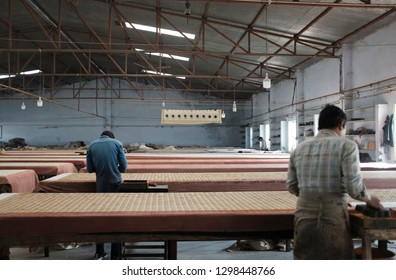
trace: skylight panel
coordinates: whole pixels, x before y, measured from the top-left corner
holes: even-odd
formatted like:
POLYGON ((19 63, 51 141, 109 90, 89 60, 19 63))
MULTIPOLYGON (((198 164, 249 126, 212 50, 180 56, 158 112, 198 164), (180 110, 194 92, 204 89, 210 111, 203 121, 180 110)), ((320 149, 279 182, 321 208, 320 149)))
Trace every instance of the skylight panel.
MULTIPOLYGON (((31 75, 41 73, 42 71, 38 69, 34 69, 36 70, 31 70, 18 73, 17 74, 20 75, 31 75)), ((0 74, 0 79, 3 79, 12 78, 16 77, 16 74, 13 74, 10 75, 6 74, 2 74, 1 76, 0 74)))
MULTIPOLYGON (((149 70, 141 70, 144 72, 149 74, 153 74, 165 76, 173 76, 175 75, 168 73, 160 72, 149 70)), ((186 79, 186 77, 182 76, 175 76, 175 77, 179 79, 186 79)))
POLYGON ((155 52, 148 52, 142 49, 140 49, 136 48, 135 50, 140 52, 144 52, 145 54, 150 55, 158 56, 168 58, 179 60, 185 61, 189 61, 190 58, 188 57, 181 56, 177 55, 173 55, 165 53, 155 52))
POLYGON ((195 39, 195 34, 190 33, 182 32, 177 31, 163 28, 159 28, 152 26, 145 25, 133 23, 125 22, 125 26, 128 28, 133 28, 144 31, 156 33, 158 32, 160 34, 168 35, 172 36, 181 37, 183 38, 186 37, 193 40, 195 39))

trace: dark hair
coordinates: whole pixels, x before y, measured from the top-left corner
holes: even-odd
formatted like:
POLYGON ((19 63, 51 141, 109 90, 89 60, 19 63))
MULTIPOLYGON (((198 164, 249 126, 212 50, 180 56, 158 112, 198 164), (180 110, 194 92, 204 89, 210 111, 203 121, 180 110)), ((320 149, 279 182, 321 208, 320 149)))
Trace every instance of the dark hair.
POLYGON ((106 131, 108 130, 104 131, 103 131, 101 135, 102 136, 107 136, 113 139, 115 139, 115 138, 114 134, 110 131, 106 131))
POLYGON ((331 129, 335 128, 341 124, 341 125, 345 125, 347 118, 347 117, 344 111, 338 107, 334 105, 327 104, 324 109, 320 112, 319 119, 319 125, 318 129, 331 129))

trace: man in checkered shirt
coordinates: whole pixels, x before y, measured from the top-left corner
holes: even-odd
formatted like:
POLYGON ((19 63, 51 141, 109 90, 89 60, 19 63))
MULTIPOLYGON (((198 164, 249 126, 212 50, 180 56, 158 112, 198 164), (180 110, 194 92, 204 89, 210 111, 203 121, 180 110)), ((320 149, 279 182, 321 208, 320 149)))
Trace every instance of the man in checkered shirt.
POLYGON ((294 259, 354 259, 354 249, 349 224, 348 206, 349 196, 357 200, 362 201, 375 208, 383 208, 378 198, 369 194, 364 184, 360 170, 359 155, 357 144, 351 140, 344 137, 345 133, 346 115, 341 109, 333 105, 327 105, 321 112, 319 118, 319 131, 318 135, 300 144, 291 154, 289 163, 288 176, 286 185, 289 192, 298 196, 294 224, 294 238, 293 243, 294 259))

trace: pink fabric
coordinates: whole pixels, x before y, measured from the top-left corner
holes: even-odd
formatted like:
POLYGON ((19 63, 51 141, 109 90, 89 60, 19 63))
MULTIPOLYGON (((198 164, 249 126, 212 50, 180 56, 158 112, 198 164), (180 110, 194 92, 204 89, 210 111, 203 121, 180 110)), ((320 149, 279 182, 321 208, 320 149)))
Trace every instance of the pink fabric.
MULTIPOLYGON (((208 164, 201 164, 152 164, 148 165, 134 164, 128 164, 128 169, 127 167, 126 173, 163 172, 262 172, 268 172, 287 171, 288 167, 288 164, 225 164, 208 164)), ((86 168, 82 168, 79 172, 87 172, 86 168)))
POLYGON ((383 177, 385 178, 364 178, 363 181, 367 188, 372 189, 385 189, 389 188, 390 189, 395 188, 396 190, 396 180, 393 178, 389 178, 383 177))
POLYGON ((181 153, 174 152, 170 153, 127 153, 126 155, 127 159, 165 159, 163 158, 170 159, 192 159, 196 158, 203 159, 221 159, 225 158, 230 159, 239 159, 243 158, 252 159, 287 159, 291 156, 289 154, 273 153, 213 153, 181 153))
POLYGON ((230 159, 226 158, 218 159, 192 158, 184 159, 165 158, 161 159, 157 158, 158 159, 153 159, 149 158, 145 159, 127 159, 128 164, 151 164, 149 165, 158 164, 208 164, 212 165, 213 164, 217 165, 222 164, 283 164, 288 163, 288 159, 256 159, 240 158, 230 159))
MULTIPOLYGON (((168 185, 168 192, 220 192, 253 191, 285 191, 285 181, 265 179, 258 181, 248 181, 244 182, 238 181, 228 181, 212 182, 204 181, 206 182, 168 181, 150 181, 150 183, 161 185, 168 185)), ((35 192, 58 192, 62 193, 71 192, 77 192, 86 193, 95 192, 96 188, 94 180, 90 181, 80 181, 76 180, 71 182, 56 181, 56 176, 50 179, 41 181, 35 190, 35 192)))
POLYGON ((85 158, 63 157, 39 157, 41 158, 33 157, 0 157, 0 163, 4 163, 19 162, 23 163, 32 162, 39 162, 37 163, 44 162, 52 162, 63 163, 63 162, 67 163, 71 163, 75 165, 77 169, 79 169, 86 166, 86 160, 85 158))
POLYGON ((37 174, 32 170, 0 170, 0 185, 10 185, 12 193, 21 192, 32 192, 38 186, 39 182, 37 174))
POLYGON ((38 176, 52 176, 64 173, 74 173, 78 172, 75 166, 71 163, 49 162, 38 162, 24 163, 20 162, 16 163, 14 162, 8 163, 0 162, 0 170, 21 169, 30 169, 35 171, 38 176))

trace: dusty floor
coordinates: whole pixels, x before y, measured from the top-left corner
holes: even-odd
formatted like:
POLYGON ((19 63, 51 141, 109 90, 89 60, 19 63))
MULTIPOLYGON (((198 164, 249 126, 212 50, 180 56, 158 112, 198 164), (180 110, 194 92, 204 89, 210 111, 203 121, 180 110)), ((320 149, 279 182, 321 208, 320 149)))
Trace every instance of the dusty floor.
MULTIPOLYGON (((177 250, 178 259, 183 260, 220 260, 243 259, 247 260, 258 259, 268 259, 285 260, 292 259, 292 252, 275 251, 234 251, 230 252, 226 251, 227 248, 235 243, 235 241, 202 241, 184 242, 178 242, 178 252, 177 250)), ((87 244, 77 248, 68 249, 52 248, 50 250, 49 257, 44 257, 44 248, 35 248, 34 250, 27 248, 11 248, 11 259, 16 260, 26 259, 43 260, 51 259, 56 260, 62 260, 66 259, 73 260, 90 260, 94 259, 95 247, 93 244, 87 244)), ((110 252, 110 244, 105 244, 106 251, 110 252)), ((151 251, 145 251, 145 253, 153 252, 156 253, 160 250, 151 251)), ((143 257, 136 257, 133 259, 148 259, 143 257)), ((161 259, 157 257, 156 259, 161 259)))
MULTIPOLYGON (((288 252, 276 250, 264 251, 233 251, 229 252, 225 250, 236 242, 231 240, 229 241, 210 241, 178 242, 178 259, 183 260, 292 260, 293 256, 292 251, 288 252)), ((49 257, 44 257, 44 248, 11 248, 11 259, 14 260, 94 260, 95 247, 94 244, 84 244, 76 248, 67 249, 63 249, 59 246, 50 249, 49 257)), ((396 254, 396 239, 388 242, 388 250, 396 254)), ((360 247, 359 240, 355 240, 355 247, 360 247)), ((106 251, 110 253, 109 244, 106 244, 106 251)), ((151 258, 138 257, 137 257, 131 259, 149 259, 151 258)), ((373 242, 372 247, 376 247, 377 243, 373 242)), ((157 251, 148 251, 151 252, 159 252, 157 251)), ((396 260, 396 257, 391 258, 396 260)))

